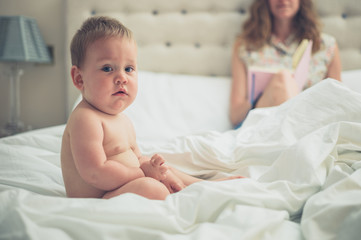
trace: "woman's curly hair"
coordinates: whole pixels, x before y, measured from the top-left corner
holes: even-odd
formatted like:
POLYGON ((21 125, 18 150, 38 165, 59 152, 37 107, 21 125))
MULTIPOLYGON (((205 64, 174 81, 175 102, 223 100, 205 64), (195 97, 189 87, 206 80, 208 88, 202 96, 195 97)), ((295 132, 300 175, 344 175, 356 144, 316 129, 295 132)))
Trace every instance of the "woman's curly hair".
MULTIPOLYGON (((250 8, 250 15, 243 25, 242 31, 237 40, 240 41, 245 45, 248 50, 257 50, 263 47, 270 40, 273 30, 273 18, 268 1, 269 0, 255 0, 250 8)), ((303 39, 309 39, 313 41, 313 53, 318 51, 320 49, 321 33, 320 31, 321 27, 318 16, 314 8, 313 0, 300 0, 300 7, 293 21, 293 27, 296 39, 300 42, 303 39)))

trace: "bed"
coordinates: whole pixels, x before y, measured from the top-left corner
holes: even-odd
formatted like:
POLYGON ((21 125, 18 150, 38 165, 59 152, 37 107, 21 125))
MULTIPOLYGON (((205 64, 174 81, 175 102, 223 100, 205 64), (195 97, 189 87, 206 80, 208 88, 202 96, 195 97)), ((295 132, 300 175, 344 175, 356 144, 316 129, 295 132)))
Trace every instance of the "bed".
MULTIPOLYGON (((67 46, 72 35, 84 19, 92 15, 106 15, 118 18, 134 31, 139 47, 139 94, 133 105, 126 110, 136 129, 138 143, 143 154, 161 153, 166 157, 168 164, 187 173, 207 180, 192 185, 177 193, 171 195, 164 201, 149 200, 133 194, 125 194, 108 200, 98 199, 72 199, 66 197, 60 166, 61 139, 65 125, 36 130, 0 139, 0 239, 217 239, 359 239, 361 231, 361 35, 354 30, 361 22, 361 10, 356 1, 316 0, 326 30, 338 37, 343 65, 342 83, 328 78, 278 107, 252 110, 241 128, 233 131, 228 118, 228 107, 230 84, 230 51, 233 39, 246 15, 250 1, 217 1, 213 0, 193 1, 139 0, 136 5, 131 0, 109 1, 105 4, 94 0, 68 1, 66 3, 67 46), (231 175, 241 175, 247 178, 218 182, 210 180, 231 175)), ((69 113, 79 99, 79 93, 74 90, 68 78, 68 107, 69 113)))

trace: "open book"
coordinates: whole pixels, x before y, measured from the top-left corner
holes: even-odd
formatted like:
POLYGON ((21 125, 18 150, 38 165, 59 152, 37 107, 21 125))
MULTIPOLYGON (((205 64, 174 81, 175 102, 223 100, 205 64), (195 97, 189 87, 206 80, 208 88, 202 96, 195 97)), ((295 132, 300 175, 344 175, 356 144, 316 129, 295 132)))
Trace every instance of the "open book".
MULTIPOLYGON (((309 62, 310 62, 312 51, 312 40, 303 39, 299 45, 296 50, 292 58, 292 69, 288 69, 294 74, 294 77, 299 86, 300 90, 302 90, 307 81, 308 77, 309 62)), ((248 86, 248 97, 252 106, 262 93, 274 74, 283 69, 279 68, 267 68, 251 66, 248 70, 247 82, 248 86)))

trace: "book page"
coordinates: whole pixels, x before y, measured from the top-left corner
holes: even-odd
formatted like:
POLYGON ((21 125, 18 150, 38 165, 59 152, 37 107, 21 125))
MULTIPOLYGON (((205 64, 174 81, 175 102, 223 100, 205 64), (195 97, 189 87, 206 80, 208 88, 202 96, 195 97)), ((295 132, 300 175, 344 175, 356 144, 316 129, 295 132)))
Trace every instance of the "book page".
MULTIPOLYGON (((286 68, 273 68, 267 67, 251 66, 247 72, 247 80, 248 98, 252 106, 262 93, 275 73, 286 68)), ((312 41, 305 39, 300 43, 294 54, 292 59, 292 63, 295 67, 292 69, 286 69, 294 74, 294 77, 301 91, 306 84, 308 77, 308 71, 312 53, 312 41)))
POLYGON ((312 41, 309 41, 307 45, 303 55, 298 64, 296 70, 295 68, 294 76, 297 83, 300 89, 302 91, 308 79, 309 73, 309 67, 312 55, 312 41))

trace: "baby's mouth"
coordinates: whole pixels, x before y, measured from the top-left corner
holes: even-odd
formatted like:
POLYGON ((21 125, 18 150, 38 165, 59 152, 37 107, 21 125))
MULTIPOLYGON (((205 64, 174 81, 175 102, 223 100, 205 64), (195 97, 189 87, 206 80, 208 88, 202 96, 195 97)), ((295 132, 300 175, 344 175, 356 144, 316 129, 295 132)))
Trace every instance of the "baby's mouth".
POLYGON ((126 91, 125 90, 122 90, 118 91, 112 94, 113 96, 124 95, 128 95, 126 91))

